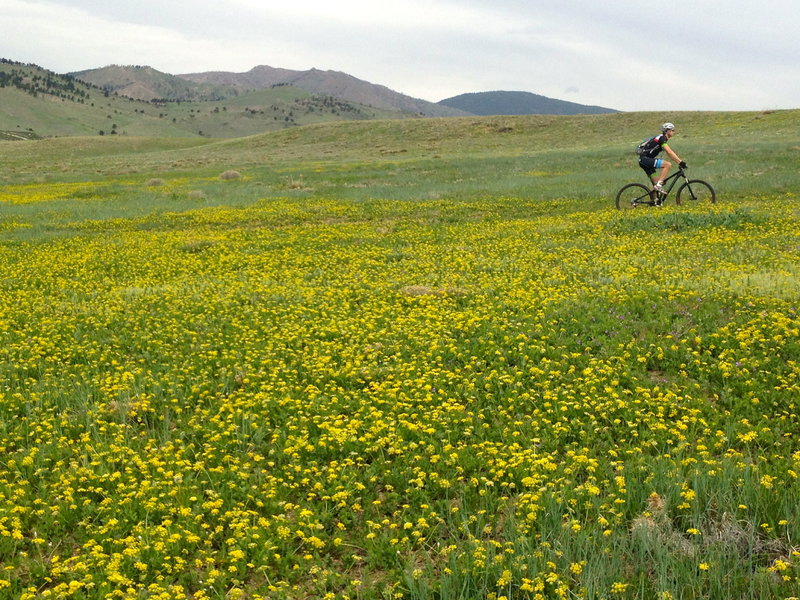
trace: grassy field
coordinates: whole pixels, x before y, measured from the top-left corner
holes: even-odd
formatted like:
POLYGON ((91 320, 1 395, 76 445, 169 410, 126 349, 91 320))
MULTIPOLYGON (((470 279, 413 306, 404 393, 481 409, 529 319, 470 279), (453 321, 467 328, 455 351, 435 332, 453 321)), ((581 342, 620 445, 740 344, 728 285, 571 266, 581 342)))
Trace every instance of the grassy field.
POLYGON ((501 117, 322 124, 225 141, 102 137, 0 143, 0 517, 0 599, 475 599, 788 599, 800 596, 800 211, 797 206, 800 111, 768 113, 617 114, 587 117, 501 117), (668 117, 679 127, 671 144, 690 165, 690 174, 714 184, 717 205, 614 211, 614 191, 627 181, 643 181, 632 148, 668 117))

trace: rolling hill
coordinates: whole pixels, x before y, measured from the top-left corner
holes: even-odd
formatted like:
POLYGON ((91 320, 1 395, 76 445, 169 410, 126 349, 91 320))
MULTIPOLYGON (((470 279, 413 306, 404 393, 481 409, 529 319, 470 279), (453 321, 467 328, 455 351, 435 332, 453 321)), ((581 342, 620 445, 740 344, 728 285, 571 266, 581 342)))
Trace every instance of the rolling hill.
POLYGON ((213 72, 177 75, 177 77, 200 84, 223 86, 230 86, 236 89, 261 89, 289 85, 313 94, 333 96, 351 102, 383 109, 431 117, 454 116, 465 116, 466 112, 446 106, 411 97, 394 91, 385 86, 370 83, 342 72, 327 70, 312 69, 304 71, 296 71, 260 65, 245 73, 213 72))
POLYGON ((231 86, 215 85, 208 83, 196 83, 159 71, 148 66, 129 66, 112 65, 101 68, 69 73, 72 77, 119 95, 146 101, 160 100, 173 101, 215 101, 238 95, 238 90, 231 86))
POLYGON ((256 90, 228 89, 226 94, 209 84, 196 84, 146 68, 109 69, 117 78, 112 82, 95 79, 90 84, 72 75, 60 75, 37 66, 5 60, 0 63, 0 139, 24 139, 59 136, 114 135, 168 137, 204 137, 225 138, 238 137, 321 122, 355 120, 404 118, 417 115, 361 105, 328 95, 313 94, 297 87, 286 85, 256 90), (120 90, 148 91, 142 95, 148 100, 121 95, 120 90), (204 96, 223 99, 185 100, 204 96), (135 81, 128 75, 132 73, 141 77, 135 81))
POLYGON ((295 71, 262 65, 243 73, 217 72, 171 75, 146 66, 111 66, 66 74, 58 74, 36 65, 0 59, 0 138, 13 140, 55 136, 116 135, 231 138, 328 121, 336 121, 513 114, 595 114, 616 111, 555 100, 524 92, 497 92, 462 95, 437 103, 414 98, 341 72, 317 70, 295 71))
POLYGON ((551 98, 527 92, 517 91, 493 91, 491 92, 469 93, 463 94, 440 101, 439 104, 481 116, 538 114, 572 115, 583 114, 601 114, 619 112, 613 109, 596 106, 590 106, 551 98))
POLYGON ((313 69, 302 71, 287 70, 262 65, 243 73, 221 72, 209 72, 179 75, 170 75, 146 66, 127 66, 112 65, 100 68, 70 73, 75 78, 120 95, 146 101, 162 100, 173 101, 220 101, 249 92, 288 86, 308 94, 331 97, 341 101, 389 111, 425 117, 462 116, 467 114, 460 110, 414 98, 395 92, 384 86, 369 83, 342 72, 313 69))

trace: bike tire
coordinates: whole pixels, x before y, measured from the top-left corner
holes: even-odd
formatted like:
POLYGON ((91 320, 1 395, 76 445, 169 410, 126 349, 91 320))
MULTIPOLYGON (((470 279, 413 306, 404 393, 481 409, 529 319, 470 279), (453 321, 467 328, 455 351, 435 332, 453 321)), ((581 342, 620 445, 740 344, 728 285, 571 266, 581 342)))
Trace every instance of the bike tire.
POLYGON ((621 188, 618 192, 615 199, 615 204, 616 208, 622 210, 634 208, 638 206, 637 201, 644 203, 650 200, 650 189, 644 185, 639 183, 629 183, 621 188))
POLYGON ((716 202, 716 197, 715 192, 710 184, 702 180, 694 179, 696 180, 690 180, 683 184, 678 190, 676 197, 676 204, 680 206, 691 206, 710 203, 712 204, 716 202))

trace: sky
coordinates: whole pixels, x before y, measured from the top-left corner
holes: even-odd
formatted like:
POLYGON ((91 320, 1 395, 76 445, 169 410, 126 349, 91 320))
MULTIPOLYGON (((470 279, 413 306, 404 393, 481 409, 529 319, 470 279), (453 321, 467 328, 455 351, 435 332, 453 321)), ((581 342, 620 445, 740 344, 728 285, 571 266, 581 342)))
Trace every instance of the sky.
POLYGON ((112 65, 146 65, 172 75, 210 71, 246 72, 258 65, 297 70, 316 69, 340 71, 407 95, 434 102, 464 93, 501 90, 531 92, 558 99, 626 111, 761 110, 800 108, 800 61, 797 56, 800 19, 797 0, 674 0, 666 3, 639 0, 260 0, 0 0, 0 57, 64 73, 112 65))

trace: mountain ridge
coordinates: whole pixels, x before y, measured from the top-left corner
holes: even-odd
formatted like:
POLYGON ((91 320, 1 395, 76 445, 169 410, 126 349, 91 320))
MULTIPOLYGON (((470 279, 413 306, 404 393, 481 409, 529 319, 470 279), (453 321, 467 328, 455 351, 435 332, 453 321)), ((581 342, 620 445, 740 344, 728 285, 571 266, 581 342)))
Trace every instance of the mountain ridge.
POLYGON ((259 89, 284 85, 290 85, 314 94, 327 95, 364 105, 430 117, 467 116, 463 111, 396 92, 385 86, 368 82, 343 72, 313 68, 306 70, 295 70, 272 67, 268 65, 259 65, 246 72, 240 73, 218 71, 181 74, 175 76, 192 82, 220 85, 228 85, 238 89, 245 88, 259 89))
POLYGON ((519 91, 491 91, 487 92, 466 93, 442 100, 437 103, 481 116, 540 114, 567 115, 590 114, 605 114, 619 112, 618 110, 597 106, 585 105, 551 98, 529 92, 519 91))
POLYGON ((71 75, 58 74, 36 65, 0 59, 0 140, 34 139, 44 137, 103 135, 125 135, 155 137, 199 137, 232 138, 323 122, 408 118, 412 115, 360 105, 328 96, 315 95, 290 85, 251 91, 228 90, 225 100, 192 101, 180 100, 174 88, 175 78, 147 68, 135 69, 142 79, 153 78, 167 84, 167 88, 143 84, 142 80, 131 80, 124 68, 117 71, 119 79, 99 85, 88 83, 71 75), (148 90, 145 95, 152 100, 138 100, 118 93, 124 89, 138 91, 148 90), (171 94, 174 100, 164 99, 171 94))
POLYGON ((352 103, 424 117, 467 116, 463 111, 412 97, 394 91, 385 86, 368 82, 339 71, 312 69, 300 71, 260 65, 244 73, 214 71, 174 75, 160 72, 151 67, 110 65, 105 67, 70 73, 75 78, 119 94, 141 100, 149 101, 162 99, 170 101, 185 100, 223 100, 249 91, 266 89, 282 86, 292 86, 311 94, 329 96, 352 103))
POLYGON ((190 82, 176 76, 159 71, 149 66, 129 65, 108 65, 104 67, 67 73, 71 77, 113 93, 131 98, 148 102, 159 101, 218 101, 237 94, 236 90, 231 86, 217 85, 201 82, 190 82))
POLYGON ((312 94, 330 96, 353 103, 425 117, 480 116, 512 114, 600 114, 618 112, 614 109, 565 101, 523 91, 503 91, 466 93, 436 102, 431 102, 397 92, 383 85, 369 82, 340 71, 319 69, 295 70, 260 64, 245 72, 209 71, 173 75, 159 72, 150 67, 110 65, 106 67, 70 73, 74 77, 126 96, 150 101, 155 99, 180 100, 220 100, 249 91, 282 86, 293 86, 312 94), (200 87, 190 88, 189 83, 200 87), (192 90, 188 96, 185 90, 192 90))
POLYGON ((213 71, 177 76, 161 72, 149 66, 111 65, 102 68, 59 74, 36 65, 0 58, 0 139, 84 135, 176 136, 230 138, 328 121, 471 116, 495 114, 575 114, 592 112, 581 106, 523 92, 478 93, 484 105, 468 106, 469 110, 447 105, 448 100, 435 103, 411 97, 338 71, 313 69, 297 71, 261 65, 243 73, 213 71), (497 94, 516 94, 529 99, 535 97, 546 101, 537 111, 520 113, 518 109, 498 108, 497 94))

